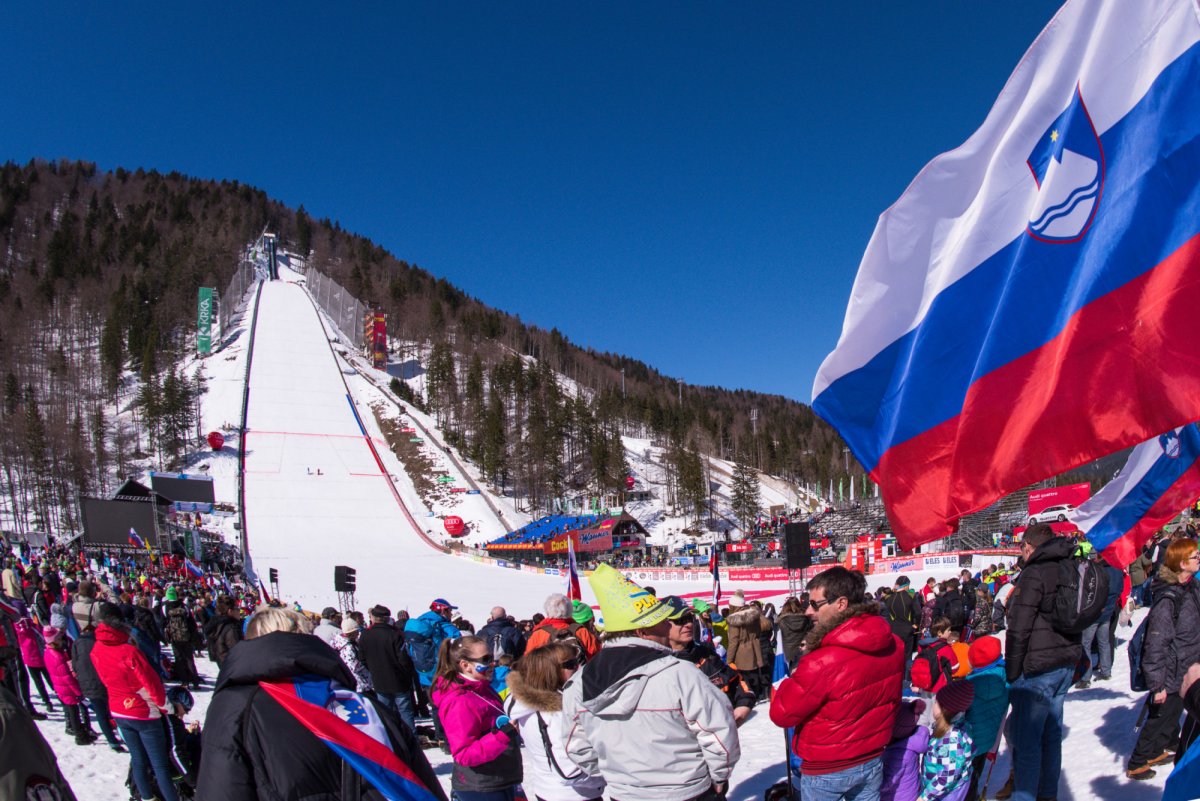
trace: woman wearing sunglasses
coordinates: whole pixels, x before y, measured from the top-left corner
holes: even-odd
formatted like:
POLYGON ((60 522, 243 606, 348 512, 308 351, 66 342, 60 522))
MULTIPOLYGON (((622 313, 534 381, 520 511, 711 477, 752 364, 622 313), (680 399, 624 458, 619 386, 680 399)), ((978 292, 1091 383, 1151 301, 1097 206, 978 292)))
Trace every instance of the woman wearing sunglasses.
POLYGON ((523 787, 530 801, 586 801, 602 798, 605 783, 602 777, 590 777, 571 761, 564 749, 566 721, 562 708, 562 687, 579 668, 582 650, 573 640, 558 640, 528 653, 520 659, 508 676, 510 694, 505 704, 506 712, 519 727, 524 749, 525 765, 523 787))
POLYGON ((484 639, 474 636, 465 636, 456 640, 444 640, 440 649, 437 671, 433 682, 432 699, 438 710, 454 762, 451 784, 454 797, 463 801, 513 801, 516 787, 522 780, 522 768, 517 728, 504 713, 501 699, 490 685, 495 664, 484 639))

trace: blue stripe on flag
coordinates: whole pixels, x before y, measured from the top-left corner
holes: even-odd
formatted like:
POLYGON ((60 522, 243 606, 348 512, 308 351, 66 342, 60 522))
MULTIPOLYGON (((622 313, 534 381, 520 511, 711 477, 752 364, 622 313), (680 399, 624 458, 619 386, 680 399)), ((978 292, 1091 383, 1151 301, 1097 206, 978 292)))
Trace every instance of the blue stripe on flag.
POLYGON ((834 424, 868 471, 874 469, 884 451, 960 414, 968 390, 975 380, 1050 341, 1077 310, 1153 268, 1197 233, 1194 221, 1200 218, 1200 152, 1195 125, 1182 122, 1195 119, 1195 109, 1200 106, 1200 47, 1192 46, 1163 72, 1135 107, 1101 137, 1107 158, 1104 213, 1098 214, 1084 245, 1037 244, 1025 232, 941 293, 917 328, 888 345, 861 368, 840 377, 813 399, 813 409, 824 419, 834 424), (1156 148, 1145 146, 1145 131, 1161 131, 1166 139, 1156 148), (972 358, 948 358, 947 342, 956 354, 970 354, 972 358))

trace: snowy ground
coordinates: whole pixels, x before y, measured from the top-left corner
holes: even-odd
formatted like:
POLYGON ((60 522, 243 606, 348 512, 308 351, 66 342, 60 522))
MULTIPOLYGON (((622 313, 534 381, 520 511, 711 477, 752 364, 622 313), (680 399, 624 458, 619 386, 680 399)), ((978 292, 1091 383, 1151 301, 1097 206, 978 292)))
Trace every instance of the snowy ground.
MULTIPOLYGON (((1058 800, 1110 799, 1124 801, 1153 801, 1160 797, 1168 770, 1161 771, 1155 779, 1145 782, 1130 782, 1123 777, 1124 763, 1134 744, 1139 698, 1128 690, 1128 663, 1125 642, 1134 629, 1121 629, 1112 679, 1086 690, 1071 690, 1065 708, 1067 734, 1063 748, 1063 775, 1058 800)), ((60 765, 79 798, 100 801, 126 801, 123 784, 128 766, 128 756, 110 751, 101 741, 91 746, 77 746, 65 734, 61 708, 56 705, 56 712, 39 726, 59 757, 60 765)), ((743 756, 733 776, 730 801, 756 801, 770 785, 783 778, 783 734, 769 720, 766 703, 760 704, 748 722, 739 730, 743 756)), ((215 667, 205 659, 197 657, 197 664, 208 685, 194 693, 197 703, 188 719, 203 722, 216 674, 215 667)), ((440 750, 425 751, 449 792, 449 762, 440 750)), ((993 793, 1005 780, 1010 764, 1008 750, 1004 748, 989 784, 993 793)), ((522 615, 531 610, 514 607, 522 615)))

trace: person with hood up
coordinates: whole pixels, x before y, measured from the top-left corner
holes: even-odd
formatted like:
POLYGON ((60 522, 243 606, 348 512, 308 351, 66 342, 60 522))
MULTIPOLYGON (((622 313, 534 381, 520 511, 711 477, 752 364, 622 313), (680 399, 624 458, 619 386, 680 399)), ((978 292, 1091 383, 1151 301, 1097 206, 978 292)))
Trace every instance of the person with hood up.
POLYGON ((510 694, 505 703, 506 714, 517 724, 521 737, 523 756, 523 787, 528 797, 545 801, 600 801, 605 788, 603 779, 589 776, 572 762, 562 747, 566 737, 565 719, 562 709, 562 686, 582 666, 581 649, 570 641, 558 641, 531 652, 518 662, 508 676, 510 694))
POLYGON ((355 680, 333 649, 311 634, 312 624, 301 614, 285 608, 265 607, 256 612, 247 623, 246 639, 230 652, 219 676, 205 720, 195 801, 276 801, 280 799, 352 799, 356 801, 384 801, 387 797, 281 702, 290 693, 316 708, 309 713, 318 719, 330 713, 358 730, 338 736, 355 736, 366 745, 358 747, 384 769, 391 753, 407 766, 423 789, 440 801, 446 801, 444 792, 412 734, 389 707, 350 690, 355 680), (375 752, 379 745, 387 752, 375 752))
MULTIPOLYGON (((91 660, 91 653, 96 643, 95 626, 81 633, 80 637, 71 645, 71 663, 79 682, 83 695, 95 716, 97 725, 110 748, 119 753, 123 753, 124 749, 113 728, 111 714, 109 709, 107 691, 91 660)), ((102 601, 97 608, 95 620, 99 621, 104 614, 120 619, 119 607, 102 601)))
POLYGON ((728 700, 699 670, 674 656, 669 645, 671 608, 606 564, 599 565, 588 580, 598 600, 605 623, 606 638, 601 651, 565 684, 563 692, 563 711, 567 721, 566 753, 588 776, 605 779, 609 796, 615 799, 653 798, 657 801, 707 801, 724 797, 732 771, 741 755, 737 729, 728 700))
POLYGON ((1009 704, 1009 690, 1002 657, 1000 640, 993 636, 983 636, 973 641, 968 648, 968 661, 971 669, 966 678, 974 688, 974 699, 967 711, 966 720, 971 726, 973 744, 971 781, 966 797, 967 801, 974 801, 978 796, 978 785, 986 765, 987 757, 997 743, 1003 719, 1009 704))
POLYGON ((440 648, 438 668, 432 691, 432 699, 437 708, 454 763, 451 781, 453 795, 461 801, 514 801, 516 786, 523 780, 519 730, 504 713, 503 702, 490 684, 495 664, 483 639, 470 634, 456 640, 444 640, 440 648))
POLYGON ((922 699, 903 700, 897 713, 890 743, 885 750, 882 759, 882 782, 879 794, 879 801, 915 801, 920 791, 922 758, 928 749, 930 734, 929 729, 919 723, 925 711, 925 703, 922 699))
POLYGON ((120 620, 101 611, 96 631, 96 643, 91 652, 91 661, 108 694, 109 708, 130 754, 134 781, 142 799, 161 798, 165 801, 179 801, 172 779, 173 774, 162 716, 169 713, 164 685, 140 649, 131 642, 131 634, 120 620), (154 779, 149 776, 153 769, 154 779))
POLYGON ((882 781, 882 755, 891 740, 901 696, 905 665, 904 647, 867 596, 864 574, 838 566, 818 574, 809 584, 810 606, 807 614, 814 618, 814 629, 805 642, 804 651, 792 675, 782 681, 770 704, 771 721, 782 728, 794 727, 793 748, 801 759, 801 793, 805 801, 835 801, 844 797, 876 798, 882 781))

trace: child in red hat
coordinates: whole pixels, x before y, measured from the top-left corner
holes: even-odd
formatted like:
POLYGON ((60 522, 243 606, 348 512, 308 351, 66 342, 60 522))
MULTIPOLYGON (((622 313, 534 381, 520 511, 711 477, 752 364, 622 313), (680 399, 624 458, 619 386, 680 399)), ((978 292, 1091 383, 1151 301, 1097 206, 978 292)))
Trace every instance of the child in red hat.
POLYGON ((946 685, 937 692, 933 708, 933 735, 922 764, 921 791, 917 801, 961 801, 966 797, 970 787, 971 763, 974 746, 969 723, 965 719, 975 695, 974 686, 969 681, 959 680, 946 685))

